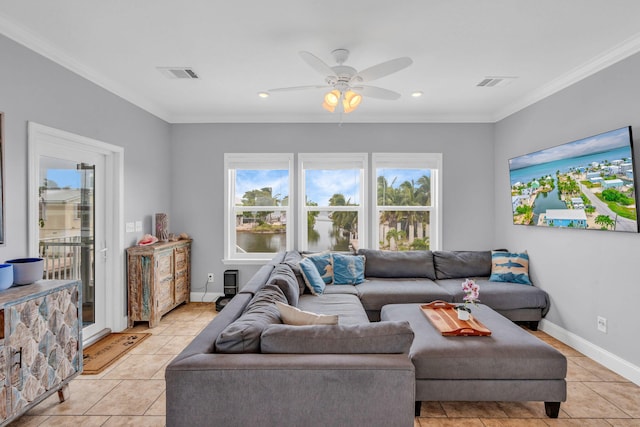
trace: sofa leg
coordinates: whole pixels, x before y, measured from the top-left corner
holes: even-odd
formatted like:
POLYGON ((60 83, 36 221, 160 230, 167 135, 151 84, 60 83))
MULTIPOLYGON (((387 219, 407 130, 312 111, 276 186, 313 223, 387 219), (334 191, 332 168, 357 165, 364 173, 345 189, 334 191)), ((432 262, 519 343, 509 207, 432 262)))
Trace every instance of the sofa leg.
POLYGON ((546 415, 550 418, 557 418, 559 414, 560 404, 560 402, 545 402, 545 409, 546 415))
POLYGON ((415 416, 418 417, 420 416, 421 410, 421 401, 416 401, 415 404, 415 416))
POLYGON ((527 325, 528 328, 532 331, 536 331, 538 330, 538 326, 539 322, 537 321, 529 321, 527 325))

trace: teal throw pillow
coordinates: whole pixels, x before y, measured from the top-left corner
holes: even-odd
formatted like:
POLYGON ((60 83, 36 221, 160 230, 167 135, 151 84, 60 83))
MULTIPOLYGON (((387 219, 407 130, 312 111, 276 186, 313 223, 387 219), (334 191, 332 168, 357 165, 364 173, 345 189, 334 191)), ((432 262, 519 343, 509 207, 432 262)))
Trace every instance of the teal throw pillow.
POLYGON ((492 251, 492 260, 490 281, 499 282, 507 282, 532 285, 528 274, 529 266, 529 257, 527 253, 515 253, 496 251, 492 251))
POLYGON ((316 266, 310 258, 304 258, 298 265, 302 274, 305 283, 313 295, 319 295, 323 293, 326 285, 323 279, 320 275, 316 266))
POLYGON ((345 255, 337 253, 332 254, 333 264, 333 281, 335 285, 347 284, 356 285, 364 282, 364 277, 365 257, 361 255, 345 255))
POLYGON ((309 255, 304 255, 304 257, 311 260, 316 267, 325 284, 331 284, 333 280, 333 268, 331 254, 330 252, 321 252, 321 253, 309 255))

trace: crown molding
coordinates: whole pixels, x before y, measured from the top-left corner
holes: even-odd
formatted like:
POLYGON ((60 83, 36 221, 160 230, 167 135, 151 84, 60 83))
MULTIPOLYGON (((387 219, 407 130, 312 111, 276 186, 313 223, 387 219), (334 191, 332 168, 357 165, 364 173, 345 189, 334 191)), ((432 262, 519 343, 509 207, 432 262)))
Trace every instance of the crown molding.
POLYGON ((81 63, 65 52, 32 32, 10 21, 0 14, 0 33, 12 40, 95 84, 104 89, 120 97, 134 105, 165 121, 170 114, 153 102, 135 93, 130 89, 108 78, 96 70, 81 63))
POLYGON ((389 114, 358 114, 357 111, 348 115, 322 112, 311 114, 289 113, 267 114, 261 113, 236 115, 224 114, 196 115, 173 115, 169 117, 168 123, 180 124, 196 123, 200 124, 211 123, 335 123, 342 124, 371 123, 489 123, 493 122, 492 115, 476 114, 421 114, 417 113, 397 115, 389 114))
POLYGON ((538 88, 516 102, 509 105, 505 108, 498 111, 492 121, 497 122, 576 83, 602 70, 639 52, 640 52, 640 32, 634 36, 595 57, 561 76, 538 88))

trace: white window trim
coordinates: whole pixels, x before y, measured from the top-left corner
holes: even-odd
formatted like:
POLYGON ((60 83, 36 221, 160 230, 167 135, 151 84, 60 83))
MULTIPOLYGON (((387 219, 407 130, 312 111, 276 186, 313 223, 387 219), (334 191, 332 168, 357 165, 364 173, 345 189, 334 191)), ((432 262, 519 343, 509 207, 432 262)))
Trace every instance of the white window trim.
POLYGON ((224 153, 224 208, 225 212, 224 219, 224 264, 261 264, 273 258, 276 253, 253 253, 239 254, 233 249, 236 244, 235 221, 235 169, 287 169, 289 173, 289 204, 285 206, 269 207, 271 206, 249 207, 242 208, 247 211, 261 211, 273 209, 287 211, 286 238, 286 250, 293 249, 295 222, 293 216, 294 206, 292 206, 294 190, 293 184, 295 177, 293 168, 294 160, 294 153, 224 153))
POLYGON ((358 231, 359 247, 367 247, 368 237, 368 213, 369 206, 366 188, 368 169, 368 153, 299 153, 297 167, 298 196, 297 200, 298 206, 297 224, 298 236, 298 250, 303 251, 308 249, 308 239, 307 212, 311 210, 319 210, 324 211, 328 210, 335 211, 343 210, 348 211, 357 211, 359 219, 358 224, 358 231), (352 207, 344 207, 306 206, 306 197, 305 169, 349 169, 360 169, 360 187, 359 191, 360 205, 352 207))
POLYGON ((373 216, 371 220, 373 249, 378 249, 380 240, 378 222, 379 212, 385 210, 398 210, 397 207, 378 207, 377 202, 377 168, 427 168, 432 170, 431 179, 431 199, 432 205, 426 209, 419 207, 402 207, 403 211, 417 210, 430 212, 431 224, 435 224, 429 236, 430 250, 442 250, 442 193, 442 181, 443 167, 442 153, 373 153, 372 158, 370 188, 370 196, 372 201, 371 210, 373 216))

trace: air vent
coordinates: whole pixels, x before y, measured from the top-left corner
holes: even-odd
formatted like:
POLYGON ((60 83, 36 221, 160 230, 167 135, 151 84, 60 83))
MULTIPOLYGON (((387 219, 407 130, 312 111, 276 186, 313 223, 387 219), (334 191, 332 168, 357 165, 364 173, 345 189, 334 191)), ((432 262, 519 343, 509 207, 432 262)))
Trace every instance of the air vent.
POLYGON ((505 86, 509 84, 514 80, 518 78, 514 76, 487 76, 475 86, 482 87, 500 87, 505 86))
POLYGON ((192 68, 188 67, 156 67, 160 72, 167 77, 173 79, 198 79, 199 77, 192 68))

